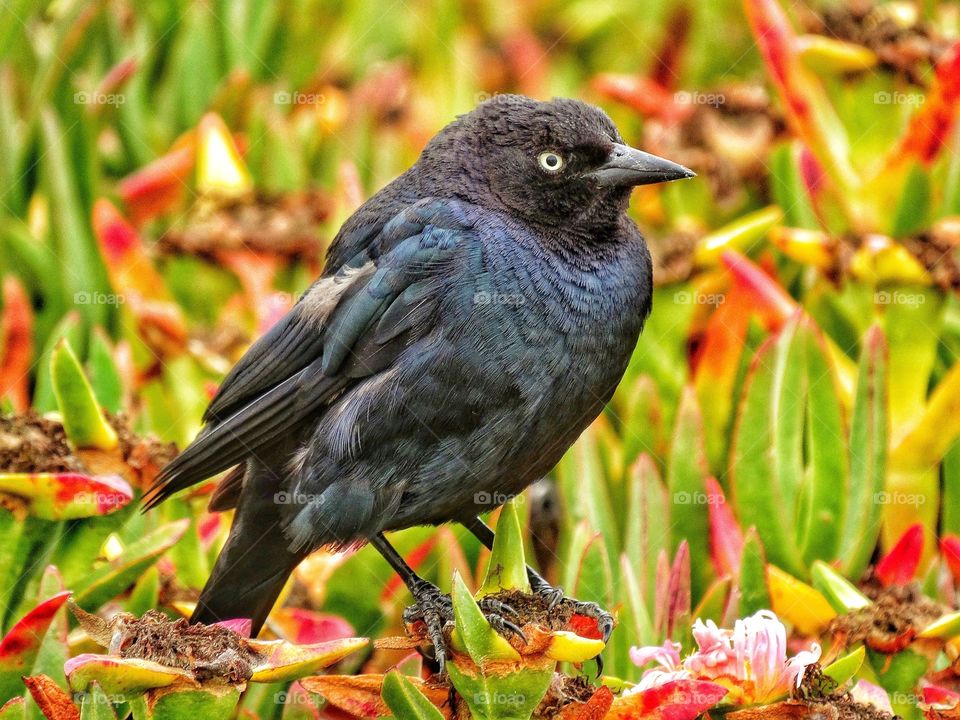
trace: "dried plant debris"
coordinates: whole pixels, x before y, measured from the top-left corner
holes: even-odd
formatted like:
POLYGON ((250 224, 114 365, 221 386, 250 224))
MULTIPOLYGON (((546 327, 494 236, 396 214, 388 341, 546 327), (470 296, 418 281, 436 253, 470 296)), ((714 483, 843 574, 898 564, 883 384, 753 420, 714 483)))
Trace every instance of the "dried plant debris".
MULTIPOLYGON (((95 474, 104 468, 90 468, 92 456, 76 452, 69 442, 61 422, 54 418, 40 415, 31 410, 21 414, 0 416, 0 473, 55 473, 70 472, 95 474)), ((155 473, 175 456, 177 447, 172 443, 163 443, 151 436, 142 437, 133 432, 125 415, 108 415, 108 421, 119 436, 119 458, 132 476, 127 478, 141 484, 151 482, 155 473)))
POLYGON ((168 230, 159 240, 159 251, 170 255, 185 254, 213 257, 220 251, 249 250, 311 261, 319 260, 323 248, 318 225, 330 216, 329 197, 316 192, 286 194, 282 196, 207 202, 201 200, 196 206, 183 227, 168 230))
POLYGON ((756 185, 766 194, 769 170, 763 162, 773 145, 786 137, 787 130, 785 118, 774 106, 766 89, 759 85, 738 83, 689 94, 692 112, 679 123, 647 122, 644 129, 644 147, 695 169, 710 182, 712 192, 718 203, 734 205, 742 200, 742 183, 746 181, 756 185))
POLYGON ((863 642, 869 649, 886 654, 899 652, 912 642, 919 631, 941 617, 948 609, 921 593, 919 582, 903 586, 882 587, 876 580, 871 579, 862 585, 863 591, 873 602, 870 606, 833 618, 827 630, 847 646, 863 642))
POLYGON ((567 602, 561 602, 551 609, 548 600, 543 596, 525 593, 514 590, 508 590, 486 596, 513 608, 518 615, 513 620, 518 626, 535 625, 550 630, 564 630, 568 628, 573 612, 572 606, 567 602))
POLYGON ((948 291, 960 291, 960 265, 957 258, 957 249, 960 244, 960 217, 948 217, 938 221, 927 231, 919 235, 901 240, 904 245, 917 259, 930 275, 936 284, 948 291))
POLYGON ((82 462, 73 453, 61 422, 40 416, 31 410, 23 414, 2 416, 0 420, 0 472, 13 473, 34 473, 83 472, 85 468, 82 462))
POLYGON ((842 720, 891 720, 898 717, 882 710, 873 705, 856 701, 849 691, 838 691, 836 682, 824 675, 819 664, 815 663, 806 667, 802 681, 792 700, 795 703, 799 702, 809 710, 807 717, 842 720))
POLYGON ((877 3, 870 0, 851 0, 844 4, 834 4, 825 8, 822 16, 809 15, 805 20, 808 31, 866 46, 876 54, 882 66, 919 86, 924 86, 923 67, 935 63, 951 43, 938 34, 932 25, 924 21, 916 6, 905 3, 877 3))
POLYGON ((141 659, 191 672, 197 681, 220 680, 233 684, 245 682, 253 675, 254 669, 263 659, 238 633, 219 625, 190 624, 186 619, 171 620, 160 611, 150 610, 139 618, 127 613, 118 613, 108 620, 84 611, 71 602, 70 607, 81 626, 92 639, 107 648, 109 654, 129 659, 141 659))
POLYGON ((130 427, 128 418, 123 414, 114 415, 108 413, 107 418, 111 425, 118 434, 121 455, 126 464, 139 475, 141 486, 149 485, 153 480, 156 473, 176 456, 178 451, 175 442, 163 442, 151 435, 141 436, 135 433, 130 427))
POLYGON ((554 718, 567 706, 574 703, 587 703, 597 691, 597 687, 593 685, 583 676, 571 677, 555 673, 546 694, 535 712, 535 718, 554 718))

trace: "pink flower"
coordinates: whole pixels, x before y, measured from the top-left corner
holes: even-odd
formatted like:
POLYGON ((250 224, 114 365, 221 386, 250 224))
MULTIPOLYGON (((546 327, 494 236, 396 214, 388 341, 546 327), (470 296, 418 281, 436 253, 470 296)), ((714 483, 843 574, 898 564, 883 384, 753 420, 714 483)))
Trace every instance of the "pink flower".
POLYGON ((631 647, 630 656, 633 663, 639 667, 655 662, 661 667, 652 668, 645 671, 639 683, 627 692, 638 692, 658 687, 677 680, 683 680, 692 678, 690 672, 682 668, 679 654, 680 644, 668 640, 661 646, 631 647))
POLYGON ((684 661, 683 666, 695 677, 717 681, 731 688, 730 699, 740 704, 766 702, 789 693, 792 687, 799 685, 806 667, 820 659, 820 647, 814 643, 811 650, 802 652, 788 659, 786 649, 786 630, 775 614, 768 610, 761 610, 752 616, 737 620, 733 630, 719 628, 711 619, 705 623, 699 619, 694 623, 693 634, 699 649, 684 661))
POLYGON ((819 660, 821 651, 817 644, 791 658, 787 657, 786 629, 773 612, 762 609, 752 616, 737 620, 732 630, 719 628, 713 620, 696 620, 692 632, 699 649, 680 662, 679 644, 668 641, 662 646, 631 648, 630 657, 638 667, 655 661, 659 667, 646 670, 636 690, 661 686, 677 679, 690 679, 714 681, 728 688, 727 703, 750 704, 768 702, 788 694, 792 687, 799 686, 806 667, 819 660))

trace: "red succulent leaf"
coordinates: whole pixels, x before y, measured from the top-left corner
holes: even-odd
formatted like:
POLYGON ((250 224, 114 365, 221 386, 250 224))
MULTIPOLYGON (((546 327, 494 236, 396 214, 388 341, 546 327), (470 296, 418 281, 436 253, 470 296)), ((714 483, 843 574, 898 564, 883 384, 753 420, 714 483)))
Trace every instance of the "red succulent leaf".
POLYGON ((118 192, 134 222, 138 225, 167 212, 181 203, 188 187, 188 180, 193 169, 196 155, 195 134, 191 132, 179 140, 169 152, 123 179, 118 185, 118 192))
POLYGON ((71 594, 69 591, 63 591, 40 603, 31 610, 13 626, 0 642, 0 672, 10 672, 17 670, 28 673, 44 638, 55 616, 71 594))
POLYGON ((614 701, 606 720, 684 720, 692 720, 721 701, 727 693, 727 689, 720 684, 699 680, 675 680, 655 687, 621 696, 614 701))
POLYGON ((593 618, 579 614, 573 614, 569 620, 568 629, 572 632, 579 636, 590 639, 602 639, 602 633, 599 628, 596 618, 593 618))
POLYGON ((273 613, 271 617, 271 624, 279 629, 287 640, 298 645, 306 645, 354 637, 356 633, 351 624, 338 615, 323 613, 301 608, 281 608, 273 613))
POLYGON ((825 183, 825 175, 822 167, 813 154, 806 146, 801 148, 799 155, 799 167, 801 180, 811 199, 816 200, 825 183))
POLYGON ((804 67, 799 55, 796 36, 782 7, 777 0, 744 0, 746 14, 767 70, 782 99, 789 124, 798 137, 806 144, 824 167, 829 169, 843 188, 855 187, 859 181, 850 163, 846 135, 822 87, 804 67))
MULTIPOLYGON (((419 568, 429 555, 436 543, 436 534, 432 536, 412 550, 405 559, 408 565, 415 570, 419 568)), ((381 594, 381 602, 385 604, 390 604, 395 601, 397 595, 404 587, 402 581, 395 573, 388 582, 381 594)))
POLYGON ((247 639, 251 638, 252 622, 249 618, 236 618, 221 621, 213 624, 223 627, 247 639))
POLYGON ((960 537, 952 534, 947 534, 941 538, 940 543, 941 554, 951 573, 955 582, 960 584, 960 537))
POLYGON ((30 404, 28 384, 33 348, 32 328, 33 324, 33 314, 29 298, 19 281, 12 276, 3 279, 3 316, 0 325, 3 353, 0 363, 0 397, 9 398, 15 410, 19 412, 25 412, 30 404))
POLYGON ((655 602, 655 625, 658 633, 668 638, 671 637, 678 620, 684 616, 688 616, 691 610, 691 576, 689 547, 685 539, 679 544, 672 565, 670 565, 663 550, 658 560, 656 597, 655 602))
POLYGON ((775 279, 745 256, 733 250, 726 250, 722 256, 722 260, 734 280, 751 299, 753 307, 769 330, 775 331, 800 308, 796 302, 775 279))
POLYGON ((923 524, 917 523, 906 530, 893 547, 876 565, 875 574, 885 587, 893 585, 905 585, 912 581, 916 574, 922 557, 924 540, 923 524))
POLYGON ((662 41, 656 53, 655 63, 650 72, 650 79, 659 86, 671 91, 675 89, 681 74, 680 62, 686 50, 691 24, 691 12, 689 6, 685 3, 677 3, 672 10, 666 23, 662 41))
POLYGON ((894 163, 907 158, 915 158, 927 164, 932 163, 948 140, 956 118, 958 102, 960 104, 960 40, 951 46, 940 58, 935 69, 935 79, 922 107, 913 115, 898 149, 891 156, 890 161, 894 163))
POLYGON ((921 699, 919 706, 927 720, 955 720, 960 717, 960 693, 943 687, 931 686, 921 688, 921 699))
POLYGON ((24 677, 23 681, 38 707, 48 720, 80 720, 80 711, 73 702, 69 693, 58 685, 53 679, 46 675, 38 675, 31 677, 24 677))
POLYGON ((545 47, 536 33, 529 28, 521 26, 508 34, 502 42, 503 55, 511 75, 515 79, 519 93, 535 96, 544 94, 549 65, 550 51, 545 47))
POLYGON ((714 477, 707 477, 705 483, 707 492, 710 533, 711 558, 718 576, 738 577, 744 541, 743 534, 730 506, 726 501, 723 491, 714 477))

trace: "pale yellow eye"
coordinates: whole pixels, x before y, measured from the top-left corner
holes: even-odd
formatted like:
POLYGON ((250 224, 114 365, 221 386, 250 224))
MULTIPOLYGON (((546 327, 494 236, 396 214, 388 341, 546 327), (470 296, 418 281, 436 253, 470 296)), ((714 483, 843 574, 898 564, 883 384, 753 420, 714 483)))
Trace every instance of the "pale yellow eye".
POLYGON ((549 173, 555 173, 561 170, 564 165, 564 160, 559 154, 553 151, 544 151, 538 155, 538 163, 543 170, 549 173))

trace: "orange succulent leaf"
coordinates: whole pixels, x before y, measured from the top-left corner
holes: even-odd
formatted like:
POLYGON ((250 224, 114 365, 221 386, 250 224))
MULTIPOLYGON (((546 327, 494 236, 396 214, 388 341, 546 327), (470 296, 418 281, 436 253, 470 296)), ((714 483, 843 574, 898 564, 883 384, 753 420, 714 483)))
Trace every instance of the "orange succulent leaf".
POLYGON ((679 122, 690 116, 696 107, 692 104, 681 105, 675 102, 675 97, 672 91, 655 80, 638 75, 626 74, 603 73, 596 76, 592 83, 593 89, 603 96, 625 105, 646 117, 658 117, 669 122, 679 122))
POLYGON ((888 164, 898 164, 907 159, 915 158, 926 164, 932 163, 949 139, 956 119, 958 102, 960 104, 960 40, 951 46, 941 57, 936 65, 935 76, 931 89, 921 107, 913 116, 899 146, 890 156, 888 164))
MULTIPOLYGON (((389 714, 389 709, 383 701, 381 695, 384 676, 367 674, 354 676, 334 675, 318 676, 305 678, 299 682, 308 691, 322 696, 334 707, 358 717, 380 717, 389 714)), ((448 698, 449 691, 446 686, 432 685, 417 678, 406 678, 437 707, 444 713, 445 717, 450 717, 448 698)))
POLYGON ((170 300, 164 281, 154 267, 153 263, 137 231, 110 201, 100 197, 94 204, 92 212, 92 224, 105 261, 112 284, 116 290, 124 294, 132 293, 144 299, 163 300, 170 300))
POLYGON ((596 690, 587 702, 572 702, 568 704, 555 716, 557 720, 603 720, 607 718, 614 701, 613 694, 609 687, 603 686, 596 690))
POLYGON ((56 683, 50 676, 40 675, 23 678, 23 682, 37 706, 47 720, 80 720, 80 711, 73 702, 70 694, 56 683))
POLYGON ((25 412, 30 404, 28 382, 33 353, 33 314, 29 298, 20 282, 12 276, 3 279, 3 316, 0 322, 0 338, 3 354, 0 360, 0 397, 8 398, 17 412, 25 412))

